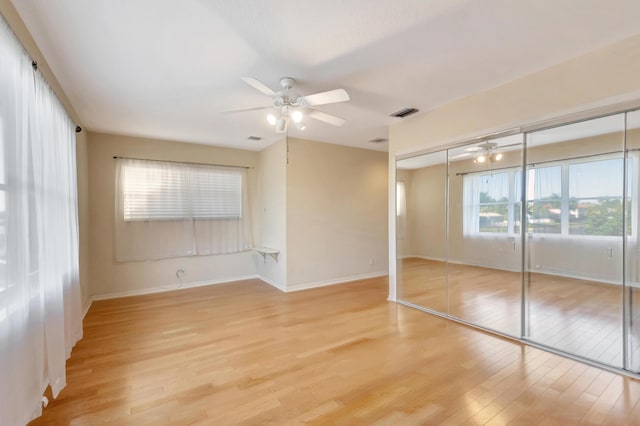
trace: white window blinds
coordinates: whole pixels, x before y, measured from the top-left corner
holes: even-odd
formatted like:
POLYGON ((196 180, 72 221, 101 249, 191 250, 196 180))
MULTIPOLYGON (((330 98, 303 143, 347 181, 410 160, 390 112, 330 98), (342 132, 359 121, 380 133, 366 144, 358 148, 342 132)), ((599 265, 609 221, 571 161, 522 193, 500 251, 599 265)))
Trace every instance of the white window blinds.
POLYGON ((246 168, 225 167, 173 162, 141 160, 119 158, 117 162, 116 191, 116 261, 143 260, 198 255, 234 253, 250 249, 252 245, 249 215, 246 168))
POLYGON ((122 163, 122 185, 124 208, 124 221, 149 220, 169 220, 189 218, 200 219, 240 219, 242 215, 242 177, 243 169, 165 162, 132 160, 122 163))

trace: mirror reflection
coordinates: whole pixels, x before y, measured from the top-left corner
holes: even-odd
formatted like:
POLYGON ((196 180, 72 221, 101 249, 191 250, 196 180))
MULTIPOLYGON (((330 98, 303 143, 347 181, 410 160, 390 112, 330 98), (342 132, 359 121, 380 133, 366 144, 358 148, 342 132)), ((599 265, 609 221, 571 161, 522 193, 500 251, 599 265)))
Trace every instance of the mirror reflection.
POLYGON ((640 372, 640 260, 638 236, 640 185, 640 111, 632 111, 506 137, 485 139, 450 149, 397 161, 397 212, 398 296, 400 300, 504 334, 520 338, 604 364, 640 372))
POLYGON ((484 140, 465 146, 449 150, 449 232, 448 236, 449 252, 449 270, 448 274, 450 315, 499 332, 519 337, 521 326, 521 240, 520 236, 521 216, 521 176, 523 135, 518 134, 502 138, 484 140))
POLYGON ((397 222, 397 249, 398 297, 405 301, 439 312, 446 313, 446 217, 447 157, 444 151, 414 157, 397 162, 397 222))

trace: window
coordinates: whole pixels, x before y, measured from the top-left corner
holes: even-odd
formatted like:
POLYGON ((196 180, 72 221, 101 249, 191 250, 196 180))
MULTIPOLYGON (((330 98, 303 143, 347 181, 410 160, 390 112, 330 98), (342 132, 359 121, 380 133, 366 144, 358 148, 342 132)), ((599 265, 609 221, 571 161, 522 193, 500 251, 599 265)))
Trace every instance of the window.
POLYGON ((236 253, 248 250, 252 247, 252 242, 248 204, 247 179, 247 168, 213 166, 175 162, 123 159, 117 159, 116 227, 116 261, 131 261, 170 258, 187 256, 236 253))
POLYGON ((124 164, 121 169, 123 198, 124 205, 123 212, 125 221, 148 220, 172 220, 189 218, 200 219, 240 219, 242 215, 242 169, 153 161, 135 161, 124 164))
MULTIPOLYGON (((589 161, 566 161, 562 163, 539 167, 531 166, 527 173, 527 232, 550 234, 603 236, 622 236, 623 218, 623 158, 600 158, 589 161)), ((521 212, 521 171, 515 170, 489 174, 469 174, 464 176, 464 221, 465 233, 519 233, 521 212)), ((632 218, 632 165, 629 159, 627 170, 627 217, 632 218)), ((631 235, 632 225, 630 219, 627 224, 627 233, 631 235)))

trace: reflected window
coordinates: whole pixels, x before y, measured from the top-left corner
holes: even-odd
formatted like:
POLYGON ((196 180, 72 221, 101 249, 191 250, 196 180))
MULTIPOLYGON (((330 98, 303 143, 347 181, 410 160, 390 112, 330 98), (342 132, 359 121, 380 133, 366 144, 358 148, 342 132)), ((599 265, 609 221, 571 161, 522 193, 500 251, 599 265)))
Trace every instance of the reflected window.
MULTIPOLYGON (((550 234, 592 236, 621 236, 623 225, 623 158, 606 158, 578 162, 574 160, 552 165, 529 168, 527 174, 527 232, 539 234, 550 234)), ((496 173, 470 173, 463 176, 464 233, 469 234, 495 233, 512 234, 520 233, 522 209, 521 200, 521 171, 507 170, 496 173)), ((632 217, 633 196, 631 188, 634 186, 631 159, 628 163, 626 210, 628 219, 632 217)), ((632 220, 626 222, 627 234, 631 235, 633 227, 632 220)))
POLYGON ((561 201, 562 195, 562 173, 561 166, 554 166, 530 169, 528 173, 528 232, 556 234, 561 233, 562 211, 562 205, 561 201))
POLYGON ((397 227, 397 239, 404 239, 405 235, 406 221, 406 189, 405 182, 399 180, 396 185, 396 205, 397 227))
POLYGON ((482 233, 510 233, 519 232, 520 202, 520 173, 514 170, 495 173, 470 173, 463 176, 464 220, 465 234, 482 233))
MULTIPOLYGON (((569 179, 569 233, 576 235, 590 235, 621 236, 623 227, 623 159, 609 159, 611 160, 596 161, 568 165, 569 179)), ((631 211, 631 199, 628 200, 627 210, 631 211)), ((627 227, 629 234, 631 229, 631 222, 627 227)))
MULTIPOLYGON (((623 183, 624 160, 620 158, 601 158, 588 161, 569 161, 553 166, 528 169, 527 195, 528 201, 527 210, 528 232, 551 234, 591 236, 621 236, 623 227, 623 183)), ((627 209, 629 214, 632 205, 630 189, 627 195, 627 209)), ((629 161, 628 172, 629 189, 631 187, 631 161, 629 161)), ((631 233, 632 223, 627 223, 627 233, 631 233)))

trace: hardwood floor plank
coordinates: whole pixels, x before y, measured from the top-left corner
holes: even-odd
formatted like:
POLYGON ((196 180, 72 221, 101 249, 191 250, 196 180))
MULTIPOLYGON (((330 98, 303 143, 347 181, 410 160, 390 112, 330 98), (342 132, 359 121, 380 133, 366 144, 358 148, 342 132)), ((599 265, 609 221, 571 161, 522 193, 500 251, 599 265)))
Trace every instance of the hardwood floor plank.
POLYGON ((67 386, 32 425, 70 425, 116 424, 120 425, 343 424, 415 425, 422 424, 629 424, 640 411, 640 382, 485 333, 417 310, 387 302, 387 281, 379 278, 341 285, 285 294, 257 280, 96 302, 91 308, 84 322, 85 338, 77 344, 67 365, 67 386))

